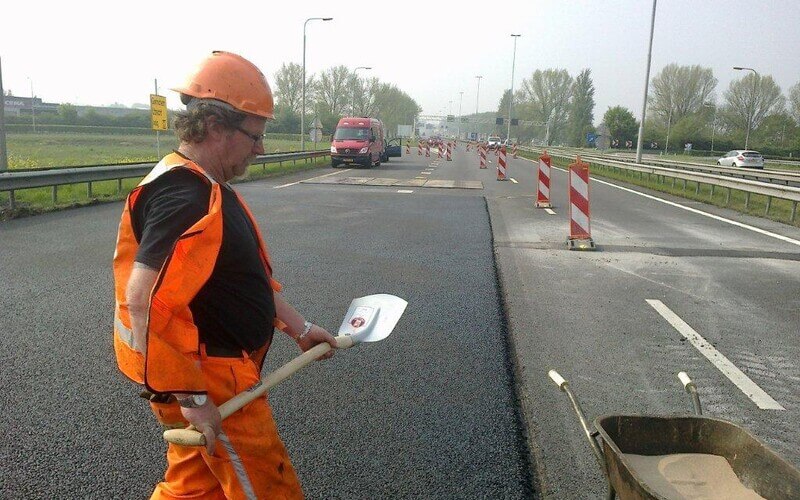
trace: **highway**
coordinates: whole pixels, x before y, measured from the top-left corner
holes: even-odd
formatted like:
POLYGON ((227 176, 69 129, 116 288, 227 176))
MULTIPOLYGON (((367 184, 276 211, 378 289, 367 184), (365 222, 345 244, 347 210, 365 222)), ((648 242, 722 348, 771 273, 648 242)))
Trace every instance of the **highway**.
MULTIPOLYGON (((389 292, 407 299, 410 305, 391 337, 382 342, 338 353, 332 360, 310 366, 273 390, 269 397, 282 435, 309 498, 600 498, 607 487, 565 395, 547 377, 548 369, 557 369, 570 383, 589 417, 618 413, 689 414, 692 404, 675 377, 683 369, 696 381, 705 413, 740 423, 793 464, 800 467, 800 339, 800 229, 657 193, 644 194, 597 179, 591 181, 592 233, 598 252, 566 251, 568 227, 566 173, 553 170, 553 214, 534 208, 535 164, 524 159, 509 159, 509 182, 496 182, 494 154, 488 169, 479 171, 477 155, 460 147, 451 161, 417 156, 416 149, 375 169, 322 169, 237 185, 263 227, 286 297, 312 321, 335 330, 352 297, 389 292), (703 354, 726 359, 767 396, 740 390, 747 382, 738 375, 729 378, 703 354), (690 330, 704 339, 695 348, 690 330)), ((116 370, 111 343, 113 288, 110 265, 122 203, 110 203, 0 223, 0 311, 0 403, 3 407, 0 496, 35 498, 146 498, 163 472, 165 446, 148 408, 116 370)), ((296 354, 296 348, 278 332, 265 369, 272 370, 296 354)))

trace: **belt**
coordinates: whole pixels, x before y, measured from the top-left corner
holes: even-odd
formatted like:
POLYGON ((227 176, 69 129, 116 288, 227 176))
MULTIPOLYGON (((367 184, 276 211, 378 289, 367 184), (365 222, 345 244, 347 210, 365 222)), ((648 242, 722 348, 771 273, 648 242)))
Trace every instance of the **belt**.
POLYGON ((209 345, 205 345, 205 352, 207 356, 212 357, 235 358, 242 358, 249 357, 249 355, 245 350, 241 349, 234 348, 209 345))

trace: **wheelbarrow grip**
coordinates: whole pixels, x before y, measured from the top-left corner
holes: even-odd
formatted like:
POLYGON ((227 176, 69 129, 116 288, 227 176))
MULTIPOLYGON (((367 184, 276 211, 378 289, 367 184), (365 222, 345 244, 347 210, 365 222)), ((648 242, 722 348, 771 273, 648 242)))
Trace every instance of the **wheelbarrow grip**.
POLYGON ((548 373, 549 376, 557 386, 561 389, 566 384, 566 380, 555 370, 551 369, 548 373))
POLYGON ((690 384, 694 384, 686 372, 678 372, 678 377, 680 381, 683 385, 685 389, 688 393, 690 384))

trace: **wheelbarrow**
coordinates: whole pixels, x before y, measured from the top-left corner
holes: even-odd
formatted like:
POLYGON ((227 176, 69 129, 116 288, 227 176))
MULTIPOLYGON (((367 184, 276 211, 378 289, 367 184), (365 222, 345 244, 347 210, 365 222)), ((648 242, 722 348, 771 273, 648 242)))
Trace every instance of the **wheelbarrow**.
POLYGON ((618 495, 621 500, 636 499, 762 499, 775 500, 800 499, 800 472, 742 427, 728 421, 703 415, 696 386, 684 371, 677 375, 692 398, 695 415, 604 415, 595 419, 593 431, 567 381, 554 370, 550 370, 549 376, 569 398, 585 435, 608 482, 607 500, 613 500, 618 495))

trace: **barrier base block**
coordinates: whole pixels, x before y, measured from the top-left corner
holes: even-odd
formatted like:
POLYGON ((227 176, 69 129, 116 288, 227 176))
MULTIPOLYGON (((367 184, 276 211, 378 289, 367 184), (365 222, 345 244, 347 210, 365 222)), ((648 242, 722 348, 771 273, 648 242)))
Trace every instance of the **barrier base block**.
POLYGON ((597 250, 594 241, 590 238, 568 238, 567 240, 568 250, 585 251, 592 251, 597 250))
POLYGON ((537 201, 535 205, 537 209, 538 208, 552 208, 552 204, 549 202, 541 202, 537 201))

